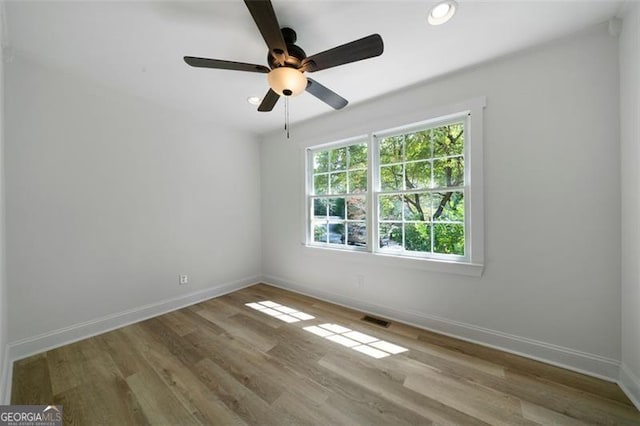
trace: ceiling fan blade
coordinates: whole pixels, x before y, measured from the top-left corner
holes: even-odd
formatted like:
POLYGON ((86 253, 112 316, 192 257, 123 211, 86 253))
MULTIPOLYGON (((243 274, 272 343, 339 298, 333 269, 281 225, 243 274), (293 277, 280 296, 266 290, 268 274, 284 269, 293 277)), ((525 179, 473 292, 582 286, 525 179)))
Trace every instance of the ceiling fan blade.
POLYGON ((267 66, 252 64, 222 60, 185 56, 184 61, 189 65, 195 67, 219 69, 233 70, 242 71, 262 73, 269 73, 270 69, 267 66))
POLYGON ((258 111, 263 112, 267 112, 272 111, 280 96, 276 92, 271 89, 269 89, 258 108, 258 111))
POLYGON ((276 16, 272 4, 270 0, 244 0, 246 5, 265 41, 273 57, 283 65, 288 56, 287 46, 285 42, 276 16))
POLYGON ((313 72, 381 55, 384 49, 383 40, 379 34, 373 34, 363 38, 308 57, 303 62, 301 68, 305 71, 313 72))
POLYGON ((337 110, 344 108, 348 103, 348 101, 326 87, 322 85, 314 80, 307 78, 307 84, 306 91, 313 95, 333 108, 337 110))

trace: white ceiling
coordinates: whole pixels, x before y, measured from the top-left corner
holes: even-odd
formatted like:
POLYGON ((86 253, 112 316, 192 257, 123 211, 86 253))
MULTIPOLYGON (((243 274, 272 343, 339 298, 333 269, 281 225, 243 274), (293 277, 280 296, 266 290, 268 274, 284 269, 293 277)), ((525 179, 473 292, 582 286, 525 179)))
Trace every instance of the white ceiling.
MULTIPOLYGON (((257 134, 278 128, 283 124, 283 101, 270 113, 260 113, 245 101, 248 96, 261 96, 268 90, 265 74, 190 68, 181 59, 186 55, 225 59, 266 65, 267 48, 242 0, 219 1, 85 1, 59 2, 9 1, 6 6, 7 43, 14 52, 70 73, 206 118, 211 118, 257 134)), ((429 79, 565 35, 608 20, 618 12, 622 1, 459 1, 459 11, 450 22, 438 27, 428 26, 425 17, 434 0, 408 1, 388 0, 382 1, 272 0, 281 26, 290 26, 298 32, 298 44, 310 55, 373 33, 380 33, 386 48, 381 57, 314 73, 312 77, 349 100, 351 105, 429 79)), ((290 100, 292 122, 328 113, 338 114, 308 93, 290 100)))

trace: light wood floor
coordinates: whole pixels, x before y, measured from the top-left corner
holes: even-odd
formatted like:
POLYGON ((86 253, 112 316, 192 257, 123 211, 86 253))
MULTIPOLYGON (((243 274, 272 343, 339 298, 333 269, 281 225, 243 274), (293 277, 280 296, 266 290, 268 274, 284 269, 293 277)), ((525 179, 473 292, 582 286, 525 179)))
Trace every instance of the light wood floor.
POLYGON ((254 424, 265 425, 313 424, 322 425, 476 424, 507 425, 533 424, 552 425, 601 424, 640 425, 640 414, 615 384, 397 323, 385 328, 361 321, 362 313, 264 285, 259 285, 16 362, 14 366, 12 404, 63 404, 65 424, 94 425, 152 424, 157 425, 211 424, 216 425, 254 424), (325 323, 337 324, 408 349, 402 353, 376 359, 304 330, 304 328, 325 323), (317 317, 312 319, 289 324, 244 305, 248 303, 270 300, 317 317))

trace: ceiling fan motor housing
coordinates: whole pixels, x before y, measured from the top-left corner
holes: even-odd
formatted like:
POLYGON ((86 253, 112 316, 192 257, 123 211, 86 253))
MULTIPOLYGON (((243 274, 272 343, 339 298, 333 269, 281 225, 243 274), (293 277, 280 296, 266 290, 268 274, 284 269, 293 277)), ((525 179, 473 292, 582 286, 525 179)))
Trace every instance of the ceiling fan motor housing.
POLYGON ((297 35, 293 29, 286 27, 281 29, 282 34, 286 44, 288 53, 288 57, 284 65, 280 65, 272 54, 268 52, 267 60, 270 67, 272 69, 282 66, 291 67, 297 69, 300 67, 301 63, 307 56, 303 49, 296 45, 297 35))

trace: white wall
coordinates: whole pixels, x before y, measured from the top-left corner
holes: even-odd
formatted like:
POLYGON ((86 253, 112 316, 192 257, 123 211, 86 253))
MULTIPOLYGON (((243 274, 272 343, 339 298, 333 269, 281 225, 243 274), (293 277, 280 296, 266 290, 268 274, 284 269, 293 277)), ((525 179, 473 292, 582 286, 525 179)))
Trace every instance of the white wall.
MULTIPOLYGON (((11 302, 9 313, 9 339, 14 345, 47 333, 198 291, 223 286, 227 290, 258 281, 261 267, 260 222, 259 148, 255 138, 209 123, 199 122, 153 104, 35 63, 17 55, 14 61, 6 65, 6 164, 8 295, 11 302), (189 274, 190 285, 178 286, 178 274, 189 274)), ((50 345, 58 341, 43 339, 50 345)))
POLYGON ((640 133, 639 129, 640 115, 640 36, 639 11, 640 7, 638 3, 629 3, 629 8, 624 19, 619 51, 620 63, 621 157, 622 221, 622 353, 621 384, 635 400, 636 405, 640 408, 640 223, 640 175, 637 171, 640 167, 640 133))
POLYGON ((293 138, 287 141, 281 133, 268 136, 261 147, 263 212, 263 274, 268 282, 435 329, 616 379, 620 354, 620 284, 618 74, 617 40, 609 36, 604 25, 589 31, 369 102, 292 127, 293 138), (334 253, 303 247, 303 147, 311 143, 325 142, 418 119, 421 111, 486 94, 484 147, 486 266, 481 279, 380 264, 352 253, 334 253), (364 289, 359 290, 355 284, 359 273, 365 277, 364 289))
POLYGON ((9 396, 5 395, 7 383, 9 379, 9 373, 10 365, 7 354, 8 330, 7 324, 8 314, 6 281, 5 242, 5 193, 4 186, 5 182, 4 151, 4 61, 4 52, 3 48, 5 44, 4 35, 4 3, 0 4, 0 404, 7 404, 9 396))

